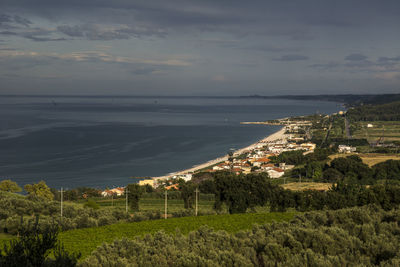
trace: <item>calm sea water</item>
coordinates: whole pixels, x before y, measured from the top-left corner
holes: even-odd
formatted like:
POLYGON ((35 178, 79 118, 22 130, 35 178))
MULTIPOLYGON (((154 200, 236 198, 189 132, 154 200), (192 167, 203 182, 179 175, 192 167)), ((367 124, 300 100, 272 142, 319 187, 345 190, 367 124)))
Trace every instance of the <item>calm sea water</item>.
POLYGON ((51 187, 75 188, 81 186, 86 186, 103 188, 107 186, 112 187, 134 182, 131 176, 158 176, 190 167, 225 154, 232 148, 242 148, 276 131, 280 127, 256 125, 240 125, 240 121, 259 121, 297 115, 335 112, 341 108, 337 103, 309 101, 224 98, 209 98, 101 97, 10 97, 1 96, 0 101, 0 179, 11 179, 22 185, 43 180, 51 187))

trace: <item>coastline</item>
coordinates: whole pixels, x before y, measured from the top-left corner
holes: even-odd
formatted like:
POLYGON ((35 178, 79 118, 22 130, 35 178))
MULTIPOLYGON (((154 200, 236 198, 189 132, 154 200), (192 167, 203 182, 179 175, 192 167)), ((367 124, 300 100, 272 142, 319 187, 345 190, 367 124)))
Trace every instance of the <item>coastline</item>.
MULTIPOLYGON (((214 165, 220 162, 228 160, 228 155, 224 155, 224 156, 213 159, 204 163, 193 166, 190 168, 174 172, 168 174, 163 176, 154 177, 151 179, 156 180, 163 180, 175 175, 180 175, 190 173, 192 173, 198 170, 206 168, 212 165, 214 165)), ((246 147, 237 150, 232 153, 235 155, 239 155, 245 152, 246 151, 254 149, 261 143, 265 143, 278 140, 281 140, 285 138, 285 126, 282 126, 282 128, 272 134, 267 136, 260 140, 246 147)))

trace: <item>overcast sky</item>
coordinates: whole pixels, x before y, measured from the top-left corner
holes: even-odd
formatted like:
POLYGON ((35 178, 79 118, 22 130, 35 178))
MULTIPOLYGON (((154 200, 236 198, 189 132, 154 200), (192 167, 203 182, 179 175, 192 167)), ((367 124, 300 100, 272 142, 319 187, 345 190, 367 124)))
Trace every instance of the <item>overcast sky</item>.
POLYGON ((0 94, 97 94, 150 95, 249 95, 367 93, 400 93, 400 1, 338 0, 249 1, 219 0, 143 0, 0 0, 0 94))

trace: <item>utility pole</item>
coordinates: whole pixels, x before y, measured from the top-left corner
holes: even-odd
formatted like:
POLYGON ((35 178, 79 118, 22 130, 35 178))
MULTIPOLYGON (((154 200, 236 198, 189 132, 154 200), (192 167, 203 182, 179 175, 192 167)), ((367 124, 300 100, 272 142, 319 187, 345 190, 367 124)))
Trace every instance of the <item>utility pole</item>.
POLYGON ((165 190, 165 213, 164 218, 167 219, 167 190, 165 190))
POLYGON ((195 193, 195 202, 196 200, 195 207, 195 216, 199 215, 198 214, 198 195, 199 191, 198 188, 196 188, 195 193))
POLYGON ((125 195, 126 193, 126 213, 128 213, 128 186, 126 186, 125 195))
POLYGON ((61 195, 60 198, 61 202, 60 200, 61 204, 61 210, 60 208, 61 220, 63 216, 63 189, 61 186, 61 192, 60 190, 61 195))
POLYGON ((113 205, 113 195, 115 194, 110 195, 112 196, 112 207, 113 205))

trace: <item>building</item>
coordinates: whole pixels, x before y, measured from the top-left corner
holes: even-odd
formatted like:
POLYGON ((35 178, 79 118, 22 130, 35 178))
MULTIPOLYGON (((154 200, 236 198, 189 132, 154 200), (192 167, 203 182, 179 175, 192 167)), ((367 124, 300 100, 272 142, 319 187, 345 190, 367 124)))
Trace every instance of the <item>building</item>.
POLYGON ((154 187, 154 180, 152 179, 144 179, 146 180, 141 180, 139 181, 139 185, 143 186, 145 185, 149 185, 153 187, 154 187))
POLYGON ((125 188, 123 187, 116 187, 118 188, 108 189, 107 189, 101 192, 101 195, 104 197, 110 196, 114 195, 119 196, 123 195, 125 192, 125 188))
POLYGON ((356 151, 356 147, 353 147, 345 145, 339 145, 338 148, 338 152, 341 153, 351 153, 356 151))
POLYGON ((284 170, 283 170, 279 168, 274 168, 267 171, 267 172, 270 178, 279 178, 283 176, 284 174, 284 170))

